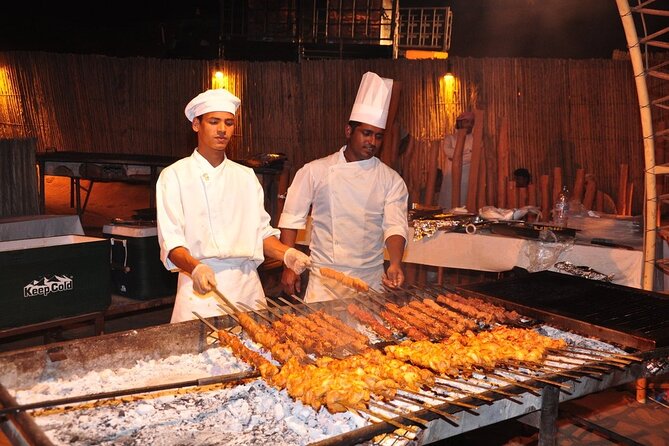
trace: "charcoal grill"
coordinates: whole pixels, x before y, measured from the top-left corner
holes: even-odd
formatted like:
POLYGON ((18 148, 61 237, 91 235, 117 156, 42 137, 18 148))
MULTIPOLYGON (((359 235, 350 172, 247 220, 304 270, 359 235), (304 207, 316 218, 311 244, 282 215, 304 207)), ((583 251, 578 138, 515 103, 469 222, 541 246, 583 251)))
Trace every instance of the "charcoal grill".
MULTIPOLYGON (((526 277, 460 287, 455 290, 461 294, 479 297, 558 328, 593 337, 625 347, 643 360, 596 373, 582 372, 578 379, 563 375, 546 374, 545 379, 568 386, 568 390, 540 381, 531 381, 534 391, 520 385, 511 384, 503 389, 512 397, 493 392, 485 392, 488 402, 473 398, 462 398, 462 402, 479 406, 475 411, 453 405, 446 404, 438 408, 450 414, 457 414, 458 420, 455 424, 431 411, 417 410, 412 415, 428 421, 427 428, 422 430, 416 439, 419 444, 425 444, 529 413, 539 413, 540 445, 555 444, 555 422, 559 403, 655 374, 667 372, 666 359, 669 355, 667 321, 653 313, 667 312, 667 301, 660 296, 625 287, 597 282, 556 273, 536 273, 526 277), (641 303, 650 303, 650 310, 638 311, 641 303), (605 311, 597 311, 600 305, 608 305, 605 311), (580 306, 580 301, 586 299, 589 305, 580 306), (592 299, 593 294, 601 296, 599 301, 592 299)), ((165 357, 172 354, 201 352, 209 347, 208 335, 211 330, 198 320, 178 324, 157 326, 139 330, 112 334, 0 354, 0 374, 4 386, 13 388, 28 382, 37 382, 47 370, 56 370, 64 376, 90 369, 126 367, 140 359, 165 357)), ((378 435, 395 430, 395 426, 384 421, 315 443, 321 445, 353 445, 367 441, 378 435)), ((43 444, 43 432, 24 415, 4 424, 2 429, 11 431, 14 438, 22 431, 20 444, 43 444)), ((332 301, 312 305, 348 320, 345 301, 332 301)), ((418 295, 450 291, 445 288, 407 291, 389 294, 385 298, 399 300, 418 295)), ((221 328, 232 327, 236 323, 230 316, 210 319, 215 326, 221 328)), ((0 401, 4 407, 16 403, 0 392, 0 401)))
POLYGON ((510 278, 498 281, 457 287, 457 291, 464 295, 475 296, 517 311, 525 315, 566 330, 571 330, 586 336, 591 336, 627 347, 643 351, 669 345, 669 298, 661 294, 589 279, 548 271, 544 271, 520 277, 510 278))

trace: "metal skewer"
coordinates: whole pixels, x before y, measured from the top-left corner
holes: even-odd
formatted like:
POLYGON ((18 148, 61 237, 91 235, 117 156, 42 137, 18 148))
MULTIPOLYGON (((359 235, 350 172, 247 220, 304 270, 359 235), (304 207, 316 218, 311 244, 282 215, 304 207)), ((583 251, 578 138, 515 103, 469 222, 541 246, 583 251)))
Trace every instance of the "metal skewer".
POLYGON ((457 421, 457 417, 453 415, 443 411, 431 405, 425 403, 412 398, 407 396, 396 394, 394 398, 397 400, 402 401, 406 403, 415 405, 421 407, 438 415, 448 421, 457 426, 457 423, 454 422, 457 421))
POLYGON ((0 408, 0 415, 30 410, 80 403, 97 400, 113 399, 117 397, 161 391, 186 387, 196 387, 217 384, 223 384, 236 382, 248 379, 260 377, 260 373, 256 370, 249 371, 225 375, 212 376, 184 381, 153 385, 149 386, 97 393, 44 401, 21 405, 11 406, 0 408))
POLYGON ((450 381, 465 385, 476 387, 501 395, 512 401, 521 404, 523 402, 513 399, 519 395, 499 389, 499 385, 497 385, 491 382, 480 380, 474 377, 469 377, 465 380, 461 380, 448 378, 444 377, 438 377, 438 379, 450 381))
POLYGON ((367 408, 355 408, 344 406, 348 410, 359 415, 360 412, 370 417, 372 417, 387 423, 399 429, 402 429, 407 431, 411 431, 411 428, 381 414, 379 414, 367 408))
POLYGON ((217 287, 213 287, 213 291, 219 296, 230 309, 232 309, 235 314, 240 313, 240 310, 228 299, 223 294, 217 287))
POLYGON ((385 404, 381 404, 374 400, 370 400, 368 403, 368 406, 373 406, 392 413, 407 420, 411 421, 416 424, 424 428, 428 428, 428 422, 414 415, 407 413, 396 406, 389 402, 385 402, 385 404))
POLYGON ((252 313, 258 316, 269 324, 273 323, 272 322, 269 318, 258 311, 243 303, 239 302, 238 305, 244 309, 245 309, 247 313, 253 312, 252 313))

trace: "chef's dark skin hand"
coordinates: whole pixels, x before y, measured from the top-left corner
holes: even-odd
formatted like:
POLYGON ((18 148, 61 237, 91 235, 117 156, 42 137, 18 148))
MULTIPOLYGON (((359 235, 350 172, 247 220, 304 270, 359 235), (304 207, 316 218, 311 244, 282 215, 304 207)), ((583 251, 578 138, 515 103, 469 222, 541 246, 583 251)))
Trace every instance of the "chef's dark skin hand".
POLYGON ((283 289, 285 294, 290 295, 299 294, 301 291, 301 277, 289 268, 284 268, 282 273, 281 282, 283 289))
POLYGON ((386 286, 393 289, 401 287, 405 279, 403 271, 399 264, 390 264, 386 272, 382 277, 382 283, 386 286))

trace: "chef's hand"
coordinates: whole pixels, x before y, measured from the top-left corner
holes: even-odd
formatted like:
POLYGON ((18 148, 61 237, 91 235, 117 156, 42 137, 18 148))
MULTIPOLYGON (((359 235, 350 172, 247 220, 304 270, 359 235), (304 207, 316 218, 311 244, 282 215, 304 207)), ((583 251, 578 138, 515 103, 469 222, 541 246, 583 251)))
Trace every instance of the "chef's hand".
POLYGON ((390 288, 397 288, 401 287, 405 279, 403 271, 400 265, 393 265, 391 264, 388 268, 382 279, 383 284, 390 288))
POLYGON ((301 291, 301 277, 292 270, 288 268, 284 268, 282 273, 281 282, 283 289, 285 294, 290 295, 299 294, 301 291))
POLYGON ((310 257, 298 250, 294 248, 290 248, 285 252, 283 262, 284 260, 285 265, 293 271, 298 275, 305 271, 305 270, 311 266, 311 261, 310 257))
POLYGON ((209 266, 203 263, 199 263, 191 272, 191 277, 193 281, 193 288, 197 293, 201 294, 205 294, 213 289, 216 285, 215 273, 209 266))

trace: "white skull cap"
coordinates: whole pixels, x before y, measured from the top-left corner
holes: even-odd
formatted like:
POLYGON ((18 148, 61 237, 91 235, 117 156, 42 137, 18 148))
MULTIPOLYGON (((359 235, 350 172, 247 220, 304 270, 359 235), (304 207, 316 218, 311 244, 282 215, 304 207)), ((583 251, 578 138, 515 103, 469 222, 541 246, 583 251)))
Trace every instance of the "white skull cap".
POLYGON ((185 114, 188 120, 192 122, 194 118, 209 112, 228 112, 235 115, 238 108, 241 103, 241 99, 224 89, 210 89, 194 97, 185 107, 185 114))

